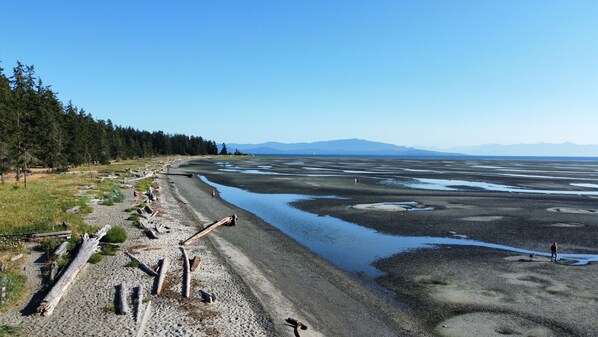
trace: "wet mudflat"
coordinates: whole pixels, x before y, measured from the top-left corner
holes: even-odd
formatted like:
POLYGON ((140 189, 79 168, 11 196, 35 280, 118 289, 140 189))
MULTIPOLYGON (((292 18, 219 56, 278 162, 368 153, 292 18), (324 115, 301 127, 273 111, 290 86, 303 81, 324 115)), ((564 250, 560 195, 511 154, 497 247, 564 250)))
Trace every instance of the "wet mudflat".
MULTIPOLYGON (((512 331, 523 334, 552 335, 587 335, 598 328, 591 317, 598 312, 598 300, 595 282, 588 282, 596 276, 596 264, 574 268, 569 260, 550 264, 547 258, 522 252, 472 246, 450 245, 451 240, 469 240, 546 253, 551 242, 557 241, 563 253, 598 254, 598 188, 598 162, 465 160, 425 160, 322 158, 245 158, 238 160, 205 160, 194 162, 185 169, 204 176, 207 181, 264 195, 323 196, 290 200, 295 209, 324 218, 335 218, 388 236, 444 238, 450 243, 434 249, 414 249, 394 255, 381 254, 371 269, 358 270, 342 268, 357 275, 363 274, 378 277, 377 281, 396 292, 399 299, 411 305, 430 330, 440 335, 457 335, 464 332, 462 325, 481 324, 493 315, 498 325, 494 328, 495 334, 512 331), (591 313, 586 318, 580 311, 591 313), (408 211, 414 207, 424 211, 408 211), (563 313, 563 307, 572 313, 563 313)), ((325 234, 335 241, 333 231, 325 234)), ((268 222, 265 216, 256 214, 268 222)))

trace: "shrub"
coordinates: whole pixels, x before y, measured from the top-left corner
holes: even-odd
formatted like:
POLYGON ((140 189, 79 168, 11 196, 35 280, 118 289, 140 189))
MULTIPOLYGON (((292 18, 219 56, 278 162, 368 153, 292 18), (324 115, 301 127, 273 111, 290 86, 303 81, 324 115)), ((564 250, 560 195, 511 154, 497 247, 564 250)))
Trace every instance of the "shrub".
POLYGON ((105 255, 113 256, 117 254, 119 248, 107 246, 103 246, 101 249, 101 250, 100 254, 105 255))
POLYGON ((102 239, 101 241, 112 243, 120 243, 125 242, 127 238, 127 234, 124 228, 120 226, 114 226, 116 227, 112 227, 102 239))
POLYGON ((102 204, 105 205, 110 206, 114 205, 115 202, 123 202, 125 198, 124 194, 119 190, 118 189, 114 189, 110 192, 108 192, 104 194, 104 200, 102 204))
POLYGON ((88 262, 94 264, 95 264, 99 263, 102 259, 102 255, 99 253, 93 253, 89 259, 88 262))

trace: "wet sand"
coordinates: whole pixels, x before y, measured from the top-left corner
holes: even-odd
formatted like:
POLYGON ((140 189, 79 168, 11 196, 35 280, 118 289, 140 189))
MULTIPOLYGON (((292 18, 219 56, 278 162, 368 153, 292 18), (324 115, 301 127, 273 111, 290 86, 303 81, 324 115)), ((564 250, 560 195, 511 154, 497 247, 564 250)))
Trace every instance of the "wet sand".
MULTIPOLYGON (((234 230, 224 229, 213 238, 220 250, 243 254, 268 281, 288 299, 298 316, 305 315, 323 335, 418 335, 422 325, 427 334, 445 336, 476 336, 525 335, 550 336, 593 336, 598 327, 595 317, 598 312, 598 286, 595 281, 597 264, 577 267, 565 263, 551 263, 544 257, 535 256, 531 261, 527 255, 476 247, 445 247, 434 249, 421 249, 380 259, 374 265, 386 274, 375 281, 394 291, 399 304, 385 299, 374 291, 370 294, 360 289, 369 280, 360 280, 360 273, 350 275, 339 270, 251 214, 210 198, 211 188, 196 180, 192 182, 176 177, 177 184, 189 195, 195 195, 200 211, 213 217, 223 213, 239 213, 249 223, 234 230), (346 308, 339 296, 354 300, 367 311, 365 318, 349 320, 356 324, 340 331, 354 313, 338 314, 336 320, 318 321, 319 315, 330 315, 337 306, 346 308), (359 324, 373 319, 374 326, 386 327, 381 334, 358 333, 359 324), (334 306, 325 306, 305 300, 322 296, 334 306), (323 286, 311 296, 300 289, 323 286), (296 286, 298 279, 308 284, 296 286)), ((293 203, 295 207, 315 214, 331 216, 393 235, 451 237, 459 235, 481 241, 547 252, 551 241, 557 241, 562 252, 597 254, 598 250, 598 214, 587 210, 596 210, 598 201, 595 195, 534 194, 487 191, 465 186, 456 191, 420 190, 380 182, 385 179, 434 178, 478 181, 519 187, 523 189, 560 190, 569 192, 598 190, 571 185, 575 183, 591 183, 598 179, 598 164, 587 162, 458 161, 297 158, 247 158, 242 160, 218 161, 200 160, 180 169, 205 175, 210 181, 259 193, 287 193, 335 196, 339 198, 309 200, 293 203), (433 211, 401 212, 349 207, 361 204, 375 204, 383 202, 416 202, 423 207, 434 207, 433 211), (354 184, 354 177, 359 177, 359 184, 354 184)), ((246 282, 254 272, 232 257, 230 262, 246 282)), ((255 291, 268 311, 280 308, 279 303, 268 304, 268 287, 255 291)))

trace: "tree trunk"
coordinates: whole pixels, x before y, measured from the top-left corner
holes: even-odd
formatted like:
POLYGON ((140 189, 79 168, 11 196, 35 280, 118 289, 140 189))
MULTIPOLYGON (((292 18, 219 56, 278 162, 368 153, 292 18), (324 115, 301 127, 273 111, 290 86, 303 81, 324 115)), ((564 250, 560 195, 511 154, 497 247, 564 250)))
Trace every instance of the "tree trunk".
POLYGON ((119 314, 124 315, 128 313, 129 309, 127 301, 127 290, 126 283, 122 282, 119 287, 119 314))
POLYGON ((46 296, 38 307, 36 311, 43 316, 47 316, 51 315, 65 293, 78 274, 86 265, 88 260, 98 247, 100 239, 104 236, 111 227, 110 225, 106 225, 91 238, 86 233, 83 238, 83 241, 77 255, 46 296))

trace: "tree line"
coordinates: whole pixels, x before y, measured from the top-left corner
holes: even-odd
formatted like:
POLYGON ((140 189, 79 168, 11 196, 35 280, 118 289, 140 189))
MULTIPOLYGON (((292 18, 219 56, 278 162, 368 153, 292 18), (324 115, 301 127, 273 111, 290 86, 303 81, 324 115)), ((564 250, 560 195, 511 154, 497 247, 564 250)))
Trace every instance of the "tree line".
MULTIPOLYGON (((201 137, 178 134, 167 134, 161 131, 151 132, 115 125, 109 120, 97 120, 70 101, 65 105, 57 98, 57 94, 36 75, 34 66, 28 66, 18 62, 9 78, 4 73, 4 69, 0 66, 0 173, 3 177, 7 171, 16 170, 17 176, 25 169, 33 165, 48 167, 56 171, 66 170, 68 167, 94 163, 107 164, 111 160, 115 160, 162 155, 214 155, 219 153, 215 142, 201 137)), ((224 143, 221 154, 228 154, 224 143)))

